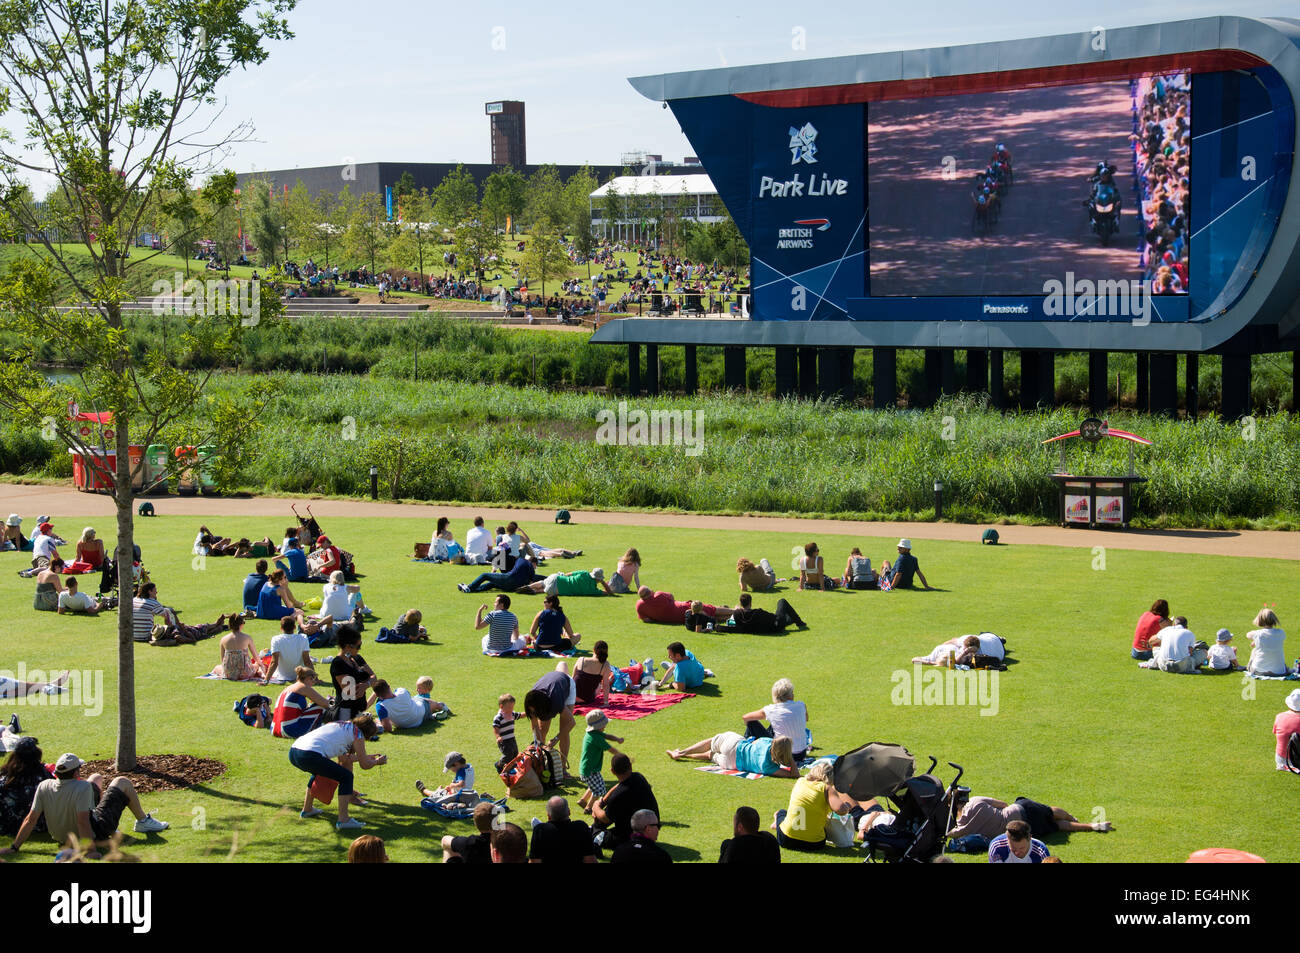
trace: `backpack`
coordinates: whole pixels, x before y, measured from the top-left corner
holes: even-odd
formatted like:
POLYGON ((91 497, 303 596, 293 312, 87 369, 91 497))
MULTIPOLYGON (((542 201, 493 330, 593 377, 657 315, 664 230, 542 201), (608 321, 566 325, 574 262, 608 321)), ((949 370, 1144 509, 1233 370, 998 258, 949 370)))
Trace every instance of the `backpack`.
POLYGON ((570 520, 570 512, 566 509, 561 509, 556 512, 554 519, 554 522, 558 524, 569 524, 570 520))
POLYGON ((1293 733, 1290 737, 1287 750, 1288 752, 1286 762, 1287 768, 1291 773, 1300 774, 1300 733, 1293 733))
POLYGON ((543 788, 550 788, 560 785, 565 779, 562 755, 557 750, 543 746, 534 741, 528 748, 525 753, 529 758, 543 788))
POLYGON ((999 535, 996 529, 988 528, 982 533, 981 544, 990 544, 997 545, 999 541, 999 535))
POLYGON ((251 727, 255 725, 255 715, 246 714, 249 708, 255 709, 259 707, 263 709, 264 728, 270 728, 272 720, 270 710, 271 701, 268 697, 257 694, 251 694, 234 703, 233 710, 243 723, 251 727))

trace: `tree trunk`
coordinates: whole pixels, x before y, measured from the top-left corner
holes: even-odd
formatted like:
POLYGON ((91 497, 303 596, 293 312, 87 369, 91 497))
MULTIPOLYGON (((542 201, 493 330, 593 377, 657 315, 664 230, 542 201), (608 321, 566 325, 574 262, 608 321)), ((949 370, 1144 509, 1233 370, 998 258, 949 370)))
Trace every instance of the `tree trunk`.
POLYGON ((118 606, 118 736, 115 757, 116 768, 120 772, 132 771, 136 765, 136 715, 134 685, 133 594, 133 539, 134 495, 129 454, 128 420, 115 417, 114 422, 116 450, 115 496, 117 523, 117 544, 114 563, 117 574, 118 606))

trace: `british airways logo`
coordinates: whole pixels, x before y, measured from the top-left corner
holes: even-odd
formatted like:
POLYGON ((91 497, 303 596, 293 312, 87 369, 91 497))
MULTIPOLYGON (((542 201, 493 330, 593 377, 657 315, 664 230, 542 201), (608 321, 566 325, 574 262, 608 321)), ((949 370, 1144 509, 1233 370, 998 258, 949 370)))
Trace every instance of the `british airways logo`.
POLYGON ((830 229, 831 224, 829 219, 821 218, 811 218, 813 219, 795 220, 794 224, 802 226, 816 227, 818 231, 825 231, 830 229))

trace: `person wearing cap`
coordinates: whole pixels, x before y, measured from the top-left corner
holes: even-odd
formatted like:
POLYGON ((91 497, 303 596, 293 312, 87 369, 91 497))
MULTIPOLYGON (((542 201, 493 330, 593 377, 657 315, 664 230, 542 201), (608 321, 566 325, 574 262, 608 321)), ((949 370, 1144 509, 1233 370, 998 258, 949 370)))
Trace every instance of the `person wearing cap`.
POLYGON ((21 526, 23 521, 21 516, 10 513, 5 522, 4 531, 0 551, 8 550, 27 551, 32 550, 32 542, 22 533, 21 526))
POLYGON ((577 571, 565 573, 555 573, 521 588, 519 592, 543 593, 550 595, 579 597, 584 596, 617 595, 605 582, 603 570, 598 567, 588 571, 577 571))
POLYGON ((309 564, 314 564, 314 575, 322 577, 321 581, 325 581, 334 571, 342 569, 342 559, 340 551, 331 541, 328 537, 322 534, 316 541, 316 549, 309 558, 309 564))
POLYGON ((912 552, 911 539, 903 538, 898 541, 897 550, 898 556, 892 565, 887 559, 882 564, 881 578, 888 584, 888 588, 913 588, 913 575, 919 577, 923 588, 927 590, 931 589, 926 578, 919 568, 919 564, 912 552))
POLYGON ((460 802, 470 805, 476 804, 481 798, 474 789, 475 775, 474 768, 459 751, 450 751, 445 759, 443 772, 454 771, 453 781, 434 790, 428 789, 419 778, 415 782, 416 787, 427 804, 421 803, 427 808, 431 808, 435 805, 448 805, 460 802))
POLYGON ((1208 656, 1209 670, 1219 672, 1229 672, 1243 669, 1237 662, 1236 649, 1230 643, 1234 635, 1227 628, 1221 628, 1216 635, 1216 643, 1209 649, 1208 656))
POLYGON ((284 571, 289 582, 302 582, 309 581, 310 573, 306 556, 297 537, 286 538, 281 556, 283 561, 279 560, 275 562, 276 567, 284 571))
POLYGON ((1276 736, 1275 767, 1279 770, 1288 770, 1288 747, 1292 736, 1300 733, 1300 689, 1295 689, 1285 699, 1285 710, 1276 716, 1273 727, 1273 732, 1276 736))
POLYGON ((38 532, 32 539, 33 566, 40 566, 47 565, 53 557, 58 556, 57 545, 62 541, 53 534, 53 525, 47 521, 43 521, 38 526, 38 532))
MULTIPOLYGON (((43 817, 52 839, 61 846, 66 846, 74 834, 82 845, 106 846, 116 832, 121 815, 129 809, 136 818, 133 830, 137 833, 155 833, 168 829, 169 825, 145 812, 130 780, 120 775, 104 787, 102 774, 95 774, 84 780, 77 778, 84 761, 74 754, 65 752, 56 762, 53 779, 43 781, 37 786, 31 809, 14 838, 12 847, 2 849, 0 853, 17 852, 36 829, 38 823, 43 817)), ((93 859, 99 856, 95 850, 86 855, 93 859)))
POLYGON ((588 788, 579 799, 579 805, 587 813, 592 813, 591 804, 606 793, 606 786, 602 776, 604 752, 609 750, 614 756, 620 753, 609 741, 624 743, 625 739, 605 732, 609 719, 602 709, 594 709, 586 714, 586 730, 582 746, 579 765, 579 776, 588 788))
POLYGON ((659 818, 655 812, 648 809, 643 809, 634 813, 630 820, 631 838, 614 850, 610 862, 615 863, 635 863, 670 864, 674 861, 667 852, 657 844, 660 828, 659 818))

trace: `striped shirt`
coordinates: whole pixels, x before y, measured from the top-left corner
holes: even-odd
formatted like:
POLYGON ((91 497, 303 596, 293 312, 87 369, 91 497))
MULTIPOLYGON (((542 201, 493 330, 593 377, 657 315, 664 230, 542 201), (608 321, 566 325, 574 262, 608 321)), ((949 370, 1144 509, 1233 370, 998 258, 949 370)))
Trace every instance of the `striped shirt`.
POLYGON ((518 626, 518 619, 515 614, 507 610, 496 610, 489 612, 484 618, 489 622, 488 651, 510 651, 514 639, 514 634, 518 626))
POLYGON ((155 599, 147 599, 136 597, 133 600, 133 640, 139 642, 146 642, 150 640, 154 617, 160 615, 164 612, 164 607, 155 599))
POLYGON ((498 741, 503 742, 515 739, 515 727, 514 722, 522 717, 519 712, 513 712, 509 716, 499 709, 497 714, 493 717, 492 724, 498 734, 498 741))
POLYGON ((1040 863, 1050 855, 1048 850, 1044 843, 1036 839, 1031 838, 1031 846, 1027 854, 1022 858, 1015 855, 1010 846, 1008 835, 1003 833, 991 841, 988 854, 990 863, 1040 863))

